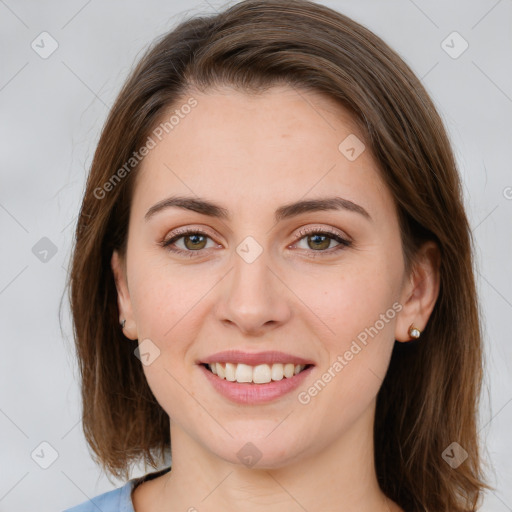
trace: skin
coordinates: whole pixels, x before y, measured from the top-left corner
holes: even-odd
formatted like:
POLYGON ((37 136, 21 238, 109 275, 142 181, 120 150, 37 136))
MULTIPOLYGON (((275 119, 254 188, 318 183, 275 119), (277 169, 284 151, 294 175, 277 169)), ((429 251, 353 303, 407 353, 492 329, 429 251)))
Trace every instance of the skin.
POLYGON ((330 99, 319 94, 281 86, 253 96, 227 87, 193 95, 199 104, 147 155, 140 168, 131 208, 126 260, 114 251, 111 264, 116 280, 120 321, 126 318, 125 335, 140 342, 148 337, 161 353, 144 371, 153 394, 171 419, 172 472, 140 485, 132 495, 136 512, 211 511, 400 511, 399 506, 385 498, 378 485, 374 465, 373 429, 376 396, 387 370, 394 341, 409 342, 408 326, 425 329, 439 292, 439 252, 431 241, 422 247, 413 273, 405 275, 398 219, 391 194, 382 181, 368 147, 356 160, 350 161, 337 149, 341 141, 358 130, 348 113, 330 99), (232 348, 253 352, 279 350, 314 360, 315 367, 300 389, 265 405, 236 405, 217 393, 195 362, 218 351, 232 348), (396 301, 403 307, 333 379, 306 405, 299 403, 296 395, 311 386, 366 328, 373 325, 396 301), (360 205, 373 217, 371 221, 358 213, 342 210, 308 212, 275 224, 274 210, 287 203, 337 194, 360 205), (230 222, 179 208, 164 209, 146 222, 143 217, 151 206, 172 195, 190 195, 215 201, 230 211, 230 222), (176 228, 188 226, 208 232, 207 242, 194 249, 196 240, 177 239, 174 246, 195 254, 190 258, 170 252, 158 243, 171 238, 176 228), (301 227, 333 230, 354 242, 333 253, 339 242, 322 245, 313 235, 293 238, 301 227), (252 236, 263 249, 260 257, 248 264, 235 250, 246 236, 252 236), (249 441, 262 453, 258 462, 250 468, 241 463, 236 453, 249 441))

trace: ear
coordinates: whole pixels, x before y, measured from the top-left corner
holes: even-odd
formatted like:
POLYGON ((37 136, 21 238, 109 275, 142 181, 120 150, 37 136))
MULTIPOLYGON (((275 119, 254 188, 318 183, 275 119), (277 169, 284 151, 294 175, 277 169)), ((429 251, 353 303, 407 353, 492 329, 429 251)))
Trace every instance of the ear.
POLYGON ((410 275, 405 279, 400 301, 402 308, 397 316, 395 327, 395 339, 401 343, 413 340, 408 331, 411 324, 421 331, 425 329, 439 293, 440 285, 440 251, 435 241, 427 241, 419 250, 410 275))
POLYGON ((119 323, 126 321, 122 332, 130 339, 134 340, 138 339, 135 318, 133 312, 127 281, 125 260, 120 255, 117 250, 114 249, 111 260, 111 266, 113 273, 117 291, 117 299, 119 314, 120 314, 119 323))

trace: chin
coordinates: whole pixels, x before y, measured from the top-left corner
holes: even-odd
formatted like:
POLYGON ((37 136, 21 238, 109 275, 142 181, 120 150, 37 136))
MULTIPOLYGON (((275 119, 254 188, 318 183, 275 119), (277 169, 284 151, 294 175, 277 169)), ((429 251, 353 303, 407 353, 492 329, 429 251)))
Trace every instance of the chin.
POLYGON ((304 436, 295 436, 285 431, 279 434, 275 433, 267 434, 272 430, 268 430, 264 436, 252 435, 250 428, 241 435, 230 438, 220 450, 221 442, 215 444, 211 448, 211 452, 225 461, 240 467, 245 467, 248 469, 275 469, 284 467, 296 461, 304 456, 307 447, 296 442, 296 437, 300 437, 304 441, 304 436))

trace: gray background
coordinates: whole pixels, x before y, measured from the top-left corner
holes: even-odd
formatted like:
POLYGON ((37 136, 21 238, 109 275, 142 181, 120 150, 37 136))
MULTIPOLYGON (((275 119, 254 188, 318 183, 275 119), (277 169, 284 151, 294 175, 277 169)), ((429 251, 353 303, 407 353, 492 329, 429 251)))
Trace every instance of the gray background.
MULTIPOLYGON (((189 15, 214 12, 226 5, 218 2, 188 4, 183 1, 28 1, 0 0, 1 52, 0 83, 1 131, 0 220, 2 247, 0 254, 0 311, 3 349, 0 361, 0 512, 59 511, 123 484, 108 480, 91 459, 81 428, 78 374, 73 353, 68 303, 63 300, 63 334, 59 326, 58 310, 65 282, 73 232, 87 172, 106 115, 132 65, 152 40, 189 15), (56 51, 44 60, 30 45, 45 30, 59 43, 56 51), (58 252, 38 253, 48 244, 47 237, 58 252), (57 458, 46 470, 38 465, 52 462, 53 449, 57 458)), ((454 146, 464 183, 466 204, 477 246, 478 281, 484 324, 487 366, 481 413, 481 435, 487 449, 490 482, 497 490, 486 494, 483 510, 499 512, 512 511, 512 444, 510 430, 512 423, 512 348, 509 319, 512 315, 511 248, 512 188, 511 155, 512 69, 510 55, 512 39, 512 0, 434 1, 418 0, 372 1, 321 1, 363 23, 396 49, 422 80, 443 117, 454 146), (470 44, 467 50, 455 59, 446 53, 441 43, 455 30, 470 44)), ((461 41, 454 40, 452 52, 461 51, 461 41)), ((132 476, 144 474, 144 468, 138 468, 132 476)))

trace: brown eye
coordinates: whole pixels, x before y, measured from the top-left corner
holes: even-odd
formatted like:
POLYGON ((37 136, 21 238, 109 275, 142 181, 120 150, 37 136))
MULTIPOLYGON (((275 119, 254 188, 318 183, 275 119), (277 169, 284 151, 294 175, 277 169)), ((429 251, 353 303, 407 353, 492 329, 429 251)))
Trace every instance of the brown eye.
POLYGON ((187 249, 194 250, 199 250, 204 248, 206 241, 207 237, 199 234, 194 234, 190 235, 179 237, 184 239, 184 244, 187 249))
POLYGON ((196 230, 182 230, 167 240, 161 243, 161 246, 172 252, 189 256, 194 256, 194 252, 199 252, 206 249, 207 240, 212 239, 206 233, 196 230), (183 239, 183 247, 181 248, 175 245, 183 239))
POLYGON ((298 243, 305 239, 307 240, 307 250, 321 254, 326 253, 326 254, 331 254, 346 247, 351 246, 352 242, 342 237, 339 233, 329 231, 321 230, 317 229, 301 230, 296 237, 299 239, 298 243), (337 246, 330 248, 332 241, 338 242, 337 246))
POLYGON ((325 235, 317 234, 312 235, 308 235, 306 238, 308 239, 308 245, 311 249, 316 250, 328 249, 333 238, 325 235))
MULTIPOLYGON (((323 230, 316 229, 302 230, 297 236, 298 241, 294 244, 299 244, 303 239, 307 239, 307 246, 304 250, 308 251, 312 256, 321 255, 328 255, 347 247, 351 246, 352 242, 342 237, 339 233, 323 230), (338 245, 330 248, 332 241, 337 242, 338 245)), ((195 256, 208 249, 207 245, 208 240, 212 240, 208 234, 199 230, 185 229, 176 233, 168 240, 161 242, 161 246, 172 252, 189 257, 195 256), (177 246, 181 241, 182 247, 177 246)))

